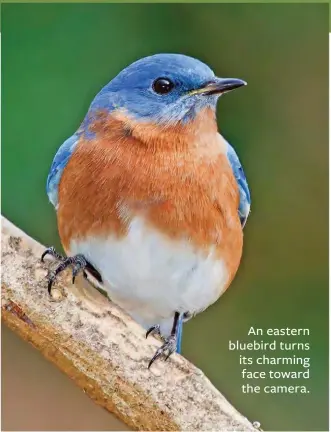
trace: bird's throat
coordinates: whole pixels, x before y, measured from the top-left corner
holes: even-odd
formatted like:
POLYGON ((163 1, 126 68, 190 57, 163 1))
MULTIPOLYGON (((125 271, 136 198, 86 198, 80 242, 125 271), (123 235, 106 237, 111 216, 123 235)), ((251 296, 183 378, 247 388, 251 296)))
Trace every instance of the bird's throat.
POLYGON ((137 144, 145 147, 150 148, 154 151, 183 151, 197 145, 204 146, 213 141, 217 131, 217 126, 214 109, 210 108, 206 108, 199 113, 195 118, 188 122, 184 123, 178 122, 172 125, 166 125, 137 120, 132 118, 122 111, 117 111, 110 113, 98 112, 94 121, 90 123, 89 131, 95 133, 96 137, 100 136, 104 139, 106 135, 113 142, 116 140, 134 139, 137 144))

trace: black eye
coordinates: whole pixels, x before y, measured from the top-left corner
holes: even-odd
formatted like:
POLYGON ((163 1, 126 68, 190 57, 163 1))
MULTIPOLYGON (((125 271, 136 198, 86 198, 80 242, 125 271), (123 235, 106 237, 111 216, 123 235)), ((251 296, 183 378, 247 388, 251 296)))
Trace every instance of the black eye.
POLYGON ((174 85, 169 79, 165 78, 159 78, 155 80, 152 87, 155 92, 159 94, 166 94, 170 92, 174 87, 174 85))

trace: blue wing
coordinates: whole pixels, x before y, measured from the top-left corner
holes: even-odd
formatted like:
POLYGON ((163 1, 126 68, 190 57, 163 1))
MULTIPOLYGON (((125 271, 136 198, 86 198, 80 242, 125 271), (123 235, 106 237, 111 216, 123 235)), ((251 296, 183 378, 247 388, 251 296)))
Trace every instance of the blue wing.
POLYGON ((46 190, 50 201, 57 210, 58 204, 58 188, 59 184, 63 171, 69 160, 78 142, 79 137, 76 133, 64 142, 57 152, 53 160, 53 162, 47 178, 46 190))
POLYGON ((242 227, 244 227, 248 217, 250 209, 251 201, 250 193, 246 177, 243 169, 239 159, 235 151, 231 145, 227 143, 228 148, 227 149, 227 156, 231 166, 239 188, 240 199, 238 211, 242 227))

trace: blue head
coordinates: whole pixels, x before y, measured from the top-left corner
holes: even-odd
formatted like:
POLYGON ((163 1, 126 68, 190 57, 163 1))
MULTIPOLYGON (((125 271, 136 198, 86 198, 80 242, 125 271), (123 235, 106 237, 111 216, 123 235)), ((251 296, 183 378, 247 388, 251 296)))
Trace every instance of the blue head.
POLYGON ((101 90, 94 100, 90 108, 90 112, 101 109, 111 112, 117 109, 123 110, 125 114, 137 120, 161 124, 170 124, 190 120, 202 109, 208 107, 215 109, 218 97, 226 92, 246 84, 243 80, 235 79, 225 79, 217 78, 211 69, 200 61, 190 57, 178 54, 159 54, 140 59, 123 70, 108 84, 101 90))

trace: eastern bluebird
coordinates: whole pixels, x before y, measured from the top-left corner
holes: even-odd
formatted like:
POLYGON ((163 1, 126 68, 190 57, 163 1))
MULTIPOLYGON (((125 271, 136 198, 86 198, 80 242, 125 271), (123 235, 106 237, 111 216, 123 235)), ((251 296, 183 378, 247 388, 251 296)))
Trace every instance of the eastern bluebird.
POLYGON ((216 104, 220 95, 247 84, 240 79, 218 78, 208 66, 196 59, 177 54, 158 54, 138 60, 123 70, 98 93, 80 127, 59 149, 53 161, 47 180, 47 194, 56 211, 60 238, 68 258, 61 257, 53 248, 47 249, 43 255, 50 253, 62 261, 49 278, 49 293, 58 272, 71 265, 74 278, 79 271, 91 273, 98 279, 111 299, 125 310, 150 333, 158 333, 163 336, 164 344, 156 352, 149 365, 161 355, 180 351, 182 323, 205 309, 219 298, 233 280, 241 259, 243 243, 243 229, 250 210, 250 195, 244 172, 235 151, 218 132, 216 120, 216 104))

